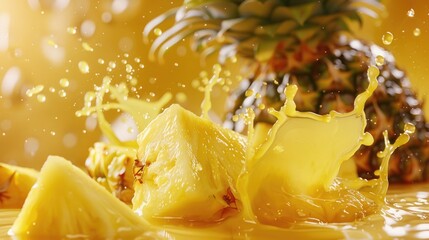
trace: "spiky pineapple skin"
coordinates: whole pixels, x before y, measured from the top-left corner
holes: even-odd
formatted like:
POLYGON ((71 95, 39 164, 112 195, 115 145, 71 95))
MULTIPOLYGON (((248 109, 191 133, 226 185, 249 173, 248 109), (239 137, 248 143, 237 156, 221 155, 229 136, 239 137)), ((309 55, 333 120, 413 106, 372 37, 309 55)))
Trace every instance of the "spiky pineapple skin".
POLYGON ((256 122, 264 122, 271 124, 276 120, 264 110, 271 106, 276 109, 280 108, 284 100, 283 90, 288 83, 297 83, 301 89, 296 98, 298 110, 325 113, 331 110, 348 111, 353 108, 353 101, 357 94, 365 89, 367 82, 366 70, 378 54, 384 55, 386 64, 381 65, 380 88, 366 107, 369 122, 368 129, 375 137, 376 141, 373 148, 363 147, 355 156, 359 175, 369 179, 374 178, 374 170, 378 169, 379 161, 375 153, 384 148, 381 133, 384 129, 388 129, 390 140, 394 139, 402 129, 405 122, 413 123, 417 130, 410 142, 393 156, 390 165, 390 182, 416 182, 429 180, 428 165, 428 128, 422 110, 422 102, 417 99, 404 72, 397 68, 393 56, 378 47, 356 39, 351 30, 350 23, 363 24, 361 14, 377 18, 384 9, 379 0, 188 0, 180 7, 161 15, 145 27, 144 33, 146 37, 161 23, 174 16, 175 23, 153 42, 149 57, 162 59, 165 51, 185 38, 190 38, 193 49, 205 56, 218 52, 219 62, 223 62, 230 57, 236 57, 247 59, 254 63, 252 69, 245 69, 250 75, 245 77, 239 88, 232 96, 229 102, 233 102, 226 117, 225 125, 242 133, 244 127, 232 121, 233 117, 247 107, 253 106, 257 114, 256 122), (252 89, 262 96, 248 96, 247 89, 252 89))
POLYGON ((429 138, 428 127, 422 109, 422 102, 417 99, 416 94, 411 88, 409 80, 404 72, 398 68, 392 55, 380 47, 360 40, 350 40, 344 36, 339 38, 334 42, 319 45, 311 54, 316 57, 309 61, 299 57, 297 50, 292 54, 283 54, 276 52, 273 58, 264 67, 270 69, 262 75, 257 69, 254 75, 244 80, 235 92, 231 95, 225 121, 224 125, 240 132, 244 130, 244 125, 240 122, 233 122, 233 116, 239 114, 249 107, 254 108, 256 113, 256 122, 274 123, 275 118, 267 113, 267 107, 278 109, 282 106, 285 98, 283 91, 287 84, 297 84, 300 90, 295 98, 298 111, 309 111, 324 115, 333 109, 339 112, 346 112, 352 110, 355 97, 368 86, 367 70, 370 65, 374 65, 377 56, 383 56, 385 63, 380 65, 379 87, 371 98, 366 104, 365 111, 368 122, 367 129, 374 137, 375 141, 372 147, 363 146, 354 156, 359 176, 368 179, 375 178, 374 171, 378 169, 380 164, 376 153, 384 148, 383 131, 387 129, 391 142, 403 131, 404 124, 408 122, 416 125, 416 132, 408 143, 392 155, 389 167, 389 181, 407 183, 425 181, 429 181, 429 138), (246 94, 248 89, 261 94, 260 98, 246 94), (265 109, 261 109, 261 104, 265 105, 265 109), (294 61, 293 68, 289 65, 294 61))

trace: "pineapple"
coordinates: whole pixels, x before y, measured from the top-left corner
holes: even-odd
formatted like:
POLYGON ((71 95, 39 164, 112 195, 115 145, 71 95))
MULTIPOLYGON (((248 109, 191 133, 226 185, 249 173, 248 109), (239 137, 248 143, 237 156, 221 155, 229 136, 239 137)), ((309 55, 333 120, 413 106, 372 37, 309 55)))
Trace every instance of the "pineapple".
POLYGON ((60 157, 50 156, 43 166, 36 184, 31 190, 20 213, 12 226, 11 233, 19 238, 38 239, 57 239, 74 238, 97 239, 132 239, 144 233, 146 223, 139 216, 135 215, 129 207, 113 196, 80 169, 72 165, 72 163, 60 157))
POLYGON ((151 58, 161 57, 170 46, 191 35, 192 47, 206 56, 214 52, 219 52, 219 61, 223 62, 229 57, 238 56, 242 59, 249 59, 244 67, 246 74, 239 86, 230 96, 228 109, 225 119, 225 126, 240 132, 246 131, 242 121, 237 121, 235 116, 245 112, 247 107, 252 107, 256 114, 255 124, 260 125, 272 125, 276 119, 266 112, 268 108, 279 109, 285 100, 284 89, 289 83, 298 85, 299 91, 295 99, 298 111, 309 111, 324 115, 331 110, 346 112, 352 110, 355 97, 367 87, 367 68, 377 63, 381 73, 378 79, 380 86, 366 105, 365 111, 369 122, 367 129, 375 138, 374 146, 361 148, 355 155, 354 159, 359 176, 369 179, 376 178, 373 171, 379 168, 380 162, 376 154, 384 147, 382 132, 387 129, 390 141, 397 137, 407 122, 416 125, 416 132, 410 141, 393 155, 389 167, 390 182, 416 182, 429 180, 429 138, 428 127, 422 109, 422 102, 418 100, 404 71, 397 67, 393 56, 381 47, 360 39, 353 35, 349 27, 352 22, 362 23, 361 12, 375 17, 382 6, 374 0, 186 0, 182 6, 155 19, 147 25, 143 34, 147 35, 162 22, 171 16, 175 16, 175 24, 153 42, 150 53, 151 58))
POLYGON ((3 163, 0 163, 0 208, 21 208, 26 198, 28 193, 36 181, 38 176, 38 172, 33 169, 14 166, 3 163))
POLYGON ((236 193, 235 182, 243 167, 245 155, 246 138, 235 132, 217 125, 206 119, 199 117, 177 105, 171 105, 148 125, 146 129, 139 135, 137 141, 139 146, 136 172, 135 195, 133 199, 133 207, 136 213, 151 221, 164 220, 177 220, 207 222, 220 220, 236 212, 237 207, 235 199, 236 193))
POLYGON ((92 178, 111 192, 119 199, 131 206, 131 200, 134 195, 133 185, 134 181, 133 169, 136 158, 136 149, 111 145, 101 142, 97 142, 90 150, 89 155, 85 163, 85 165, 89 174, 92 178))

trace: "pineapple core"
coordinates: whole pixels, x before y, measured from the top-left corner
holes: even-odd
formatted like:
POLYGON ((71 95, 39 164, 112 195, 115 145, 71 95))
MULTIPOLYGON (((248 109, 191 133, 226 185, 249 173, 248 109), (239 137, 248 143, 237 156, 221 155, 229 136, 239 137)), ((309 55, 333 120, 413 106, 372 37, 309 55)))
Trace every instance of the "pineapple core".
POLYGON ((139 146, 138 154, 140 169, 136 172, 135 194, 133 201, 134 210, 140 215, 150 220, 163 219, 177 219, 197 221, 210 221, 222 219, 228 211, 236 208, 234 195, 235 191, 235 182, 243 167, 245 156, 245 150, 246 138, 238 133, 223 128, 206 119, 199 117, 177 105, 172 105, 151 122, 148 126, 138 137, 137 141, 139 146))

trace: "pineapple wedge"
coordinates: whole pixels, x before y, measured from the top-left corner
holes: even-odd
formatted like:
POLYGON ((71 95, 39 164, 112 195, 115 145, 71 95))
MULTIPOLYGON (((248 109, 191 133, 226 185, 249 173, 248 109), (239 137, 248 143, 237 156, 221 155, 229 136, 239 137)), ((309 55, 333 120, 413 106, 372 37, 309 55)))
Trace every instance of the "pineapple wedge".
POLYGON ((97 239, 128 239, 133 238, 141 234, 145 226, 143 219, 133 213, 131 209, 93 180, 84 172, 65 159, 55 156, 50 156, 42 168, 39 179, 30 192, 18 217, 12 226, 11 233, 19 238, 42 239, 84 238, 97 239))
POLYGON ((14 166, 3 163, 0 163, 0 208, 21 208, 31 188, 36 181, 39 172, 33 169, 14 166))
POLYGON ((217 125, 206 119, 199 117, 177 105, 172 105, 151 122, 145 130, 139 135, 137 140, 139 145, 138 154, 139 162, 136 166, 141 168, 136 171, 135 195, 133 199, 133 207, 136 212, 149 220, 170 219, 190 221, 215 221, 224 218, 231 210, 236 209, 235 196, 235 186, 236 180, 243 167, 245 156, 246 137, 217 125))

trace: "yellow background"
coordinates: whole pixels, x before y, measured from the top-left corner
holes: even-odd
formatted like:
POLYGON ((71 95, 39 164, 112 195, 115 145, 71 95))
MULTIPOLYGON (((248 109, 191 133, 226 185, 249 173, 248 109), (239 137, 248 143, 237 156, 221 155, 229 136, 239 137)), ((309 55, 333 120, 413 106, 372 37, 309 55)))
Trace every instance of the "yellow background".
MULTIPOLYGON (((49 154, 61 155, 79 164, 83 163, 88 153, 88 148, 101 136, 98 128, 87 128, 86 118, 76 118, 74 112, 82 107, 84 92, 93 89, 93 84, 100 84, 102 77, 106 75, 113 75, 116 82, 124 79, 125 65, 120 62, 124 59, 137 70, 134 75, 144 89, 140 90, 142 97, 155 99, 166 90, 175 93, 185 92, 189 95, 184 105, 194 111, 198 111, 202 94, 190 86, 201 70, 211 66, 212 61, 203 66, 196 54, 191 53, 186 43, 169 51, 164 65, 147 60, 148 46, 143 43, 142 32, 147 21, 172 7, 179 5, 183 1, 145 0, 104 0, 100 1, 80 0, 2 0, 0 4, 0 28, 6 26, 0 33, 0 44, 7 39, 6 47, 0 45, 0 161, 39 168, 49 154), (46 96, 46 102, 40 103, 35 96, 30 98, 25 95, 26 90, 42 83, 45 87, 42 93, 46 96), (93 23, 95 27, 94 34, 80 32, 84 23, 93 23), (86 61, 90 68, 89 74, 82 74, 78 67, 78 61, 86 61), (106 70, 109 61, 115 61, 117 66, 111 73, 106 70), (70 82, 70 86, 65 88, 58 83, 61 78, 67 78, 70 82), (85 51, 81 43, 88 43, 95 51, 85 51), (62 89, 68 94, 66 98, 59 97, 57 92, 62 89), (140 68, 133 58, 140 58, 144 68, 140 68), (72 34, 66 30, 70 27, 75 27, 78 33, 72 34), (16 83, 11 85, 11 74, 15 77, 16 83), (103 59, 106 64, 99 64, 98 59, 103 59), (55 88, 55 92, 50 92, 48 88, 55 88), (128 58, 124 57, 125 52, 129 54, 128 58), (4 86, 7 80, 9 84, 4 86)), ((369 39, 381 44, 381 36, 388 31, 394 33, 394 40, 388 48, 395 54, 400 65, 408 72, 412 82, 422 98, 429 92, 429 86, 426 75, 429 36, 427 24, 429 20, 429 2, 422 0, 386 1, 386 16, 380 20, 366 19, 364 28, 359 31, 359 36, 369 39), (414 28, 421 28, 420 37, 413 36, 414 28), (412 7, 416 13, 413 18, 406 14, 412 7)), ((218 111, 222 109, 223 96, 219 96, 216 107, 218 111)), ((429 112, 428 105, 425 112, 429 112)))

